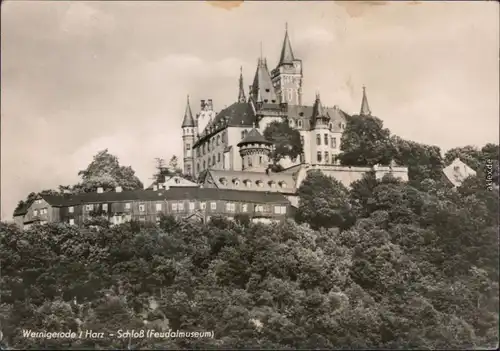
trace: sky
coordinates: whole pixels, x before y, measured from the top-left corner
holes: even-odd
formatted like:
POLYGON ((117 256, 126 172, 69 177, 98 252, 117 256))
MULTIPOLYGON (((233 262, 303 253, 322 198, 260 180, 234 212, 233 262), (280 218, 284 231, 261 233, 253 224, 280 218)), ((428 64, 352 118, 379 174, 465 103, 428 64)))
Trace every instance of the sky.
POLYGON ((261 47, 270 67, 274 67, 279 57, 286 22, 295 56, 304 61, 304 104, 313 104, 315 91, 320 91, 323 105, 337 105, 348 113, 357 113, 360 107, 362 88, 365 84, 372 113, 383 120, 392 133, 411 140, 440 146, 443 151, 456 146, 499 143, 499 6, 497 2, 270 2, 244 2, 228 8, 205 2, 122 2, 2 1, 1 25, 1 219, 9 219, 17 202, 32 192, 78 182, 78 171, 85 168, 97 152, 106 148, 118 157, 122 165, 131 165, 146 187, 151 181, 156 157, 182 156, 181 125, 188 93, 194 113, 198 111, 201 99, 213 99, 216 112, 236 101, 239 71, 242 65, 246 88, 252 81, 261 47))

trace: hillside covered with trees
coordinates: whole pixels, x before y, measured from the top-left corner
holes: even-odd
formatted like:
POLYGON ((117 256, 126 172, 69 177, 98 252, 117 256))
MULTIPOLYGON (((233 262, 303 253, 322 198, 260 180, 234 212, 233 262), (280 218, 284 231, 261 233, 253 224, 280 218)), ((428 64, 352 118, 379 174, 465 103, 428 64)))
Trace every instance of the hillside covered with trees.
POLYGON ((49 224, 22 231, 11 225, 0 223, 1 302, 0 323, 2 348, 13 349, 149 349, 312 349, 316 348, 353 349, 470 349, 498 347, 499 286, 498 221, 499 201, 497 189, 490 190, 481 169, 488 161, 498 162, 498 145, 489 144, 481 149, 467 147, 450 150, 443 159, 438 149, 400 139, 387 132, 368 133, 367 128, 384 128, 379 124, 368 121, 348 122, 352 138, 343 149, 342 162, 373 164, 397 159, 398 164, 407 164, 412 171, 409 183, 389 177, 377 180, 371 173, 348 189, 335 180, 317 172, 310 172, 298 191, 300 199, 296 220, 273 225, 252 224, 242 219, 233 223, 217 217, 205 225, 164 217, 159 225, 133 222, 110 228, 105 225, 79 229, 62 224, 49 224), (90 330, 114 334, 120 329, 213 332, 213 338, 167 338, 39 339, 23 338, 22 329, 36 331, 90 330), (457 156, 468 155, 466 162, 477 162, 477 176, 468 178, 459 188, 454 189, 442 179, 441 167, 457 156), (375 149, 370 147, 371 136, 388 138, 375 149), (374 152, 362 156, 355 148, 371 148, 374 152), (367 136, 356 141, 356 128, 367 136))

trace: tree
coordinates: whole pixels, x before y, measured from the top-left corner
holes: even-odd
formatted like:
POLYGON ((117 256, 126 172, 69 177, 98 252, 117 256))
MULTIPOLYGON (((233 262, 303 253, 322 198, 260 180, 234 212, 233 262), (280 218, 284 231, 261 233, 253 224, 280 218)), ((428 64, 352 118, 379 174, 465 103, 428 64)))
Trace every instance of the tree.
POLYGON ((300 156, 303 152, 303 149, 299 130, 293 128, 285 121, 273 121, 268 125, 264 131, 264 137, 275 145, 271 155, 272 160, 276 165, 282 158, 288 157, 293 160, 300 156))
POLYGON ((341 153, 337 156, 341 164, 351 166, 372 166, 377 164, 388 165, 392 159, 394 151, 390 141, 390 131, 383 127, 383 121, 376 117, 359 116, 355 115, 348 117, 346 127, 342 135, 341 144, 341 153))
POLYGON ((298 190, 299 206, 296 215, 297 221, 300 223, 305 222, 315 229, 323 227, 327 228, 334 227, 345 228, 351 224, 350 207, 348 201, 348 190, 338 181, 326 175, 319 171, 310 171, 298 190))
POLYGON ((109 153, 107 148, 99 152, 94 156, 92 161, 85 170, 79 171, 78 175, 82 177, 82 182, 73 187, 72 191, 76 193, 83 192, 94 192, 98 187, 102 187, 108 190, 113 189, 118 186, 121 186, 123 190, 134 190, 143 188, 143 184, 135 175, 135 171, 129 166, 120 166, 119 162, 117 157, 109 153))
POLYGON ((446 164, 450 164, 455 158, 458 158, 478 173, 479 176, 484 178, 487 174, 491 178, 492 182, 498 185, 499 183, 499 153, 500 147, 496 144, 489 143, 480 149, 474 146, 468 145, 468 146, 452 148, 445 153, 445 160, 446 164))

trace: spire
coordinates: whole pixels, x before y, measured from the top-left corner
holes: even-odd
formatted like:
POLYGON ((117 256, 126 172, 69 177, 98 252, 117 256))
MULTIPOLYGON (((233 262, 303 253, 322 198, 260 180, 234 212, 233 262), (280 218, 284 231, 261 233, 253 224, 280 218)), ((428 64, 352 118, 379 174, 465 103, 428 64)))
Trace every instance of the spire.
POLYGON ((294 60, 294 57, 290 41, 288 34, 288 26, 286 23, 285 28, 285 35, 281 52, 280 60, 278 66, 282 65, 283 64, 292 64, 294 60))
POLYGON ((257 67, 254 78, 253 83, 250 89, 250 95, 254 102, 277 103, 278 99, 276 94, 266 62, 265 58, 259 58, 257 67))
POLYGON ((194 119, 193 118, 191 109, 189 101, 189 95, 187 95, 187 103, 185 111, 184 119, 182 124, 182 128, 187 127, 194 127, 195 125, 194 119))
POLYGON ((238 102, 242 103, 246 102, 246 99, 244 89, 242 71, 242 67, 240 67, 239 87, 239 89, 238 102))
POLYGON ((366 89, 364 85, 363 87, 363 94, 361 107, 360 111, 360 115, 363 116, 371 116, 371 110, 370 110, 366 94, 366 89))
POLYGON ((321 102, 319 92, 316 92, 316 99, 313 108, 313 117, 314 119, 323 118, 328 118, 328 115, 324 109, 321 102))

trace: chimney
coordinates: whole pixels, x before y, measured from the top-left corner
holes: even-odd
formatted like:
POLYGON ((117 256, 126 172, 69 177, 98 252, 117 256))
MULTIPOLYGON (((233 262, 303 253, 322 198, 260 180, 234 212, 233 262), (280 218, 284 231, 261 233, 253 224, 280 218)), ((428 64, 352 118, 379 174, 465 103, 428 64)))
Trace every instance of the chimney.
POLYGON ((208 99, 207 108, 207 110, 212 111, 213 111, 213 104, 212 99, 208 99))
POLYGON ((157 191, 158 190, 158 186, 157 185, 153 185, 153 191, 157 191))
POLYGON ((121 186, 117 186, 115 189, 116 192, 119 193, 117 192, 122 192, 122 187, 121 186))
POLYGON ((98 187, 97 189, 97 193, 103 193, 103 188, 102 187, 98 187))
POLYGON ((205 102, 205 100, 201 100, 201 110, 204 110, 206 105, 205 102))

